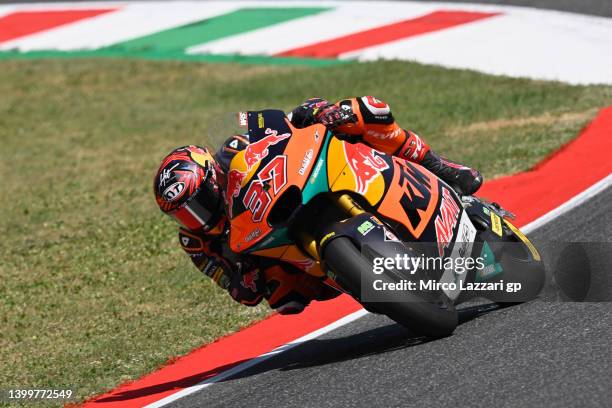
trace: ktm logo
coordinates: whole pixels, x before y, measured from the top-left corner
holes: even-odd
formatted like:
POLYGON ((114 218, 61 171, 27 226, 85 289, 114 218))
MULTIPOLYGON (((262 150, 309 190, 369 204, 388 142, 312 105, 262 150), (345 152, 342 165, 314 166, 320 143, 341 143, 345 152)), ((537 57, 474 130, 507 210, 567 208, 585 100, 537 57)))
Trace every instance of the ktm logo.
POLYGON ((176 182, 165 189, 162 195, 165 201, 171 202, 179 198, 182 194, 185 188, 185 184, 182 182, 176 182))

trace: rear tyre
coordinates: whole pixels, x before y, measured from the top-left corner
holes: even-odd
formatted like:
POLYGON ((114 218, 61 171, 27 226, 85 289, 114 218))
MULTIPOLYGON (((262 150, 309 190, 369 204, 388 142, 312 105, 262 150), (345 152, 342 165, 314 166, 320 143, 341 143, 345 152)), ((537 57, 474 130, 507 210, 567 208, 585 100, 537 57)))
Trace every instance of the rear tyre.
POLYGON ((366 308, 386 315, 393 320, 411 330, 417 334, 432 337, 444 337, 452 334, 458 323, 458 317, 452 302, 443 293, 439 294, 442 301, 435 303, 431 303, 424 300, 411 291, 386 291, 386 302, 374 302, 370 303, 361 301, 361 287, 373 287, 375 279, 388 283, 394 283, 398 281, 398 276, 387 271, 379 275, 375 275, 372 271, 372 262, 362 254, 349 238, 339 237, 334 239, 325 246, 322 258, 327 266, 336 274, 336 281, 363 304, 366 308))

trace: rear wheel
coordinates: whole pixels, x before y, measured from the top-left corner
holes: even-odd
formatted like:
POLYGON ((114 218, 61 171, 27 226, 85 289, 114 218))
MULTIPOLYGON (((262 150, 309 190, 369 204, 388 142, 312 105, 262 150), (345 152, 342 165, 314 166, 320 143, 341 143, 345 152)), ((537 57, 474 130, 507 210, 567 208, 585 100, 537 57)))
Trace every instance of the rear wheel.
POLYGON ((326 265, 336 274, 336 279, 339 284, 361 302, 366 308, 386 315, 393 320, 418 334, 433 337, 443 337, 452 334, 458 323, 458 318, 452 302, 440 291, 437 302, 429 302, 424 300, 415 293, 407 290, 397 291, 386 291, 384 302, 364 302, 361 295, 362 287, 373 287, 374 280, 381 280, 386 283, 396 283, 402 278, 395 273, 386 271, 379 275, 373 274, 372 261, 363 255, 350 239, 345 237, 337 237, 327 244, 322 255, 326 265))

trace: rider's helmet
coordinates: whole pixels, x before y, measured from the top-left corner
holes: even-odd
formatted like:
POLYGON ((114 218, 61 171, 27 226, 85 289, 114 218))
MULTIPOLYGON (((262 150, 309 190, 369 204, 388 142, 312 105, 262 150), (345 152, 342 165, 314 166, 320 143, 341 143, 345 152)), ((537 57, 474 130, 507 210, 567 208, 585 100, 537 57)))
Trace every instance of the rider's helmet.
POLYGON ((211 233, 220 232, 224 218, 224 208, 222 190, 220 184, 223 173, 210 151, 204 147, 191 145, 178 148, 165 157, 154 178, 154 190, 157 204, 163 212, 171 216, 182 226, 192 231, 211 233))

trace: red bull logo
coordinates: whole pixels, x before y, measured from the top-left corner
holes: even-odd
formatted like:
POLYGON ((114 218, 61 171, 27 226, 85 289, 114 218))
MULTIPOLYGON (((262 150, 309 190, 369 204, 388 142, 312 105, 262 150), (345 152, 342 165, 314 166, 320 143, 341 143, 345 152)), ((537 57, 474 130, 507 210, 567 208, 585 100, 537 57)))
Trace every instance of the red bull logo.
POLYGON ((234 199, 238 197, 246 176, 253 166, 269 155, 269 147, 278 143, 290 137, 292 133, 286 133, 279 135, 277 130, 267 128, 265 131, 266 136, 256 142, 247 145, 244 151, 244 160, 247 167, 245 173, 235 169, 231 169, 228 174, 227 179, 227 199, 229 207, 230 219, 232 215, 234 199))
POLYGON ((249 144, 245 150, 244 157, 246 164, 250 171, 251 167, 264 158, 269 154, 269 147, 278 143, 290 137, 292 133, 286 133, 279 135, 277 130, 267 128, 265 131, 266 136, 256 142, 249 144))
POLYGON ((239 171, 235 169, 231 169, 228 174, 227 179, 227 195, 230 215, 230 219, 232 217, 233 205, 234 198, 237 198, 240 192, 241 187, 247 174, 239 171))
POLYGON ((389 168, 389 166, 382 157, 376 155, 375 150, 363 144, 359 143, 352 144, 348 143, 344 143, 344 150, 348 163, 352 170, 355 177, 356 188, 358 193, 362 194, 366 192, 370 183, 383 171, 389 168))
POLYGON ((241 282, 241 286, 242 286, 246 289, 250 289, 252 292, 257 293, 257 287, 256 282, 258 278, 258 270, 254 270, 250 272, 243 275, 243 278, 241 282))

